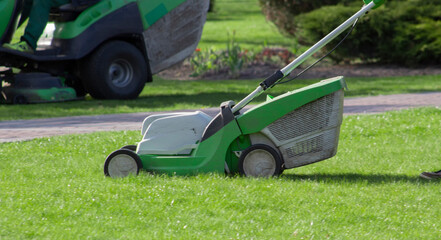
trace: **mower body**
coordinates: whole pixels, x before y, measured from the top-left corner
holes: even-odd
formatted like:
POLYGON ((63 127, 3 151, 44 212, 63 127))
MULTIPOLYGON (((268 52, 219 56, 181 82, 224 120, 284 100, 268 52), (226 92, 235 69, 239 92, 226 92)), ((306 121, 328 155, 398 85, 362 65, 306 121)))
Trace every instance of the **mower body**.
MULTIPOLYGON (((252 175, 246 172, 254 172, 265 177, 265 168, 288 169, 302 166, 329 158, 336 154, 343 111, 343 89, 345 85, 343 77, 337 77, 320 82, 273 98, 269 97, 265 102, 255 106, 244 113, 234 115, 231 109, 234 103, 225 101, 221 106, 219 114, 213 118, 201 112, 162 114, 149 116, 144 120, 141 132, 143 137, 134 150, 136 156, 132 156, 144 170, 151 172, 183 175, 213 172, 252 175), (268 166, 267 162, 258 163, 254 165, 247 164, 247 158, 244 154, 268 154, 264 151, 271 152, 277 160, 275 166, 268 166)), ((126 150, 117 150, 106 159, 105 169, 106 175, 115 175, 117 171, 109 170, 109 163, 119 153, 128 154, 126 150)), ((121 175, 128 173, 123 171, 121 175)))
POLYGON ((64 85, 62 79, 50 75, 46 73, 21 73, 15 75, 13 80, 10 81, 11 85, 2 87, 3 99, 6 103, 16 104, 35 103, 58 102, 76 99, 76 93, 74 89, 64 85), (38 78, 38 82, 34 80, 38 78))
POLYGON ((138 174, 141 168, 154 173, 179 174, 190 174, 214 172, 238 173, 246 176, 267 177, 280 175, 283 170, 307 165, 333 157, 337 151, 341 122, 342 124, 344 89, 346 85, 343 77, 331 78, 303 88, 274 97, 268 96, 266 101, 242 113, 245 106, 262 93, 278 84, 288 82, 297 78, 299 74, 290 79, 286 79, 295 68, 351 26, 351 32, 360 17, 364 16, 371 9, 382 4, 383 0, 365 0, 366 4, 361 9, 285 67, 275 72, 259 84, 255 90, 236 104, 231 101, 222 103, 219 114, 212 118, 200 112, 153 115, 145 119, 142 128, 143 140, 136 145, 129 145, 115 151, 108 156, 104 165, 104 174, 113 177, 123 177, 133 174, 138 174))
MULTIPOLYGON (((93 98, 106 99, 125 99, 136 98, 142 90, 146 82, 152 81, 152 75, 182 61, 193 53, 200 39, 210 1, 186 0, 160 0, 156 1, 142 0, 72 0, 72 3, 51 10, 50 20, 54 23, 55 29, 48 44, 39 44, 34 54, 20 52, 0 47, 0 66, 19 69, 21 73, 48 73, 63 80, 63 84, 74 89, 79 97, 89 93, 93 98)), ((10 42, 16 29, 21 8, 21 0, 0 1, 0 45, 10 42)), ((3 73, 2 80, 14 81, 14 75, 3 73)))

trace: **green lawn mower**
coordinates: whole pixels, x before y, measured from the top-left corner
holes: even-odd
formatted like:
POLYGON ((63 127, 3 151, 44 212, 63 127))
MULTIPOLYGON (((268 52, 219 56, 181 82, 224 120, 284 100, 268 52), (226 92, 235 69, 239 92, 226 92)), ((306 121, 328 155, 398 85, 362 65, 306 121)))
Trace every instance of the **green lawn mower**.
MULTIPOLYGON (((146 82, 152 82, 152 75, 182 61, 193 53, 200 39, 210 1, 189 0, 73 0, 71 3, 51 10, 50 21, 54 22, 55 28, 49 41, 40 40, 35 53, 25 53, 0 47, 0 73, 2 101, 9 103, 46 102, 70 100, 85 96, 88 92, 92 97, 99 99, 132 99, 138 97, 146 82)), ((0 0, 0 45, 10 42, 16 29, 22 6, 22 0, 0 0)))
POLYGON ((124 177, 131 174, 137 175, 141 169, 154 173, 183 175, 213 172, 234 174, 238 173, 247 176, 266 177, 280 175, 284 169, 295 168, 330 158, 336 155, 343 112, 343 102, 345 82, 342 76, 324 80, 315 84, 274 97, 268 96, 266 101, 253 107, 245 112, 241 112, 253 99, 275 85, 292 80, 287 78, 290 73, 309 57, 344 31, 352 26, 351 31, 358 19, 371 9, 383 4, 383 0, 366 0, 363 8, 288 65, 266 79, 250 94, 237 104, 231 101, 222 103, 218 114, 213 118, 201 112, 160 114, 147 117, 142 124, 142 140, 136 145, 125 146, 111 153, 107 158, 104 165, 104 174, 111 177, 124 177))

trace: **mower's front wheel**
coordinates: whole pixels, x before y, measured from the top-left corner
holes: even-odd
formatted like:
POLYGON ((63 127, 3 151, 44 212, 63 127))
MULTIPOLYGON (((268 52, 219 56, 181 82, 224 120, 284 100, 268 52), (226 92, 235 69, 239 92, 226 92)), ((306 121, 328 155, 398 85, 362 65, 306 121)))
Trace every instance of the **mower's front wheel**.
POLYGON ((136 152, 137 146, 138 145, 127 145, 120 148, 122 149, 126 149, 130 150, 134 152, 136 152))
POLYGON ((142 163, 140 158, 137 154, 130 150, 126 149, 119 149, 110 154, 107 158, 104 165, 104 171, 105 175, 114 178, 120 178, 129 176, 130 174, 134 175, 138 175, 140 170, 142 167, 142 163))
POLYGON ((239 159, 239 170, 240 174, 247 176, 256 177, 266 177, 277 176, 281 174, 283 170, 282 166, 283 162, 279 154, 276 150, 269 146, 264 144, 256 144, 249 147, 242 152, 239 159))
POLYGON ((128 42, 120 41, 111 41, 103 45, 93 52, 83 64, 81 70, 82 81, 86 91, 94 98, 99 99, 134 99, 139 95, 147 81, 149 72, 147 69, 147 63, 145 57, 138 48, 128 42))

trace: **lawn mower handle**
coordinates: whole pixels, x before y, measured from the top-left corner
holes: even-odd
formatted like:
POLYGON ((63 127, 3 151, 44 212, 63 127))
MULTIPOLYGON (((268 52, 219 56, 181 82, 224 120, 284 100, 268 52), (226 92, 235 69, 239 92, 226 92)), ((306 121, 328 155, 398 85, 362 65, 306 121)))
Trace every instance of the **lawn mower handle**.
POLYGON ((232 111, 235 113, 244 107, 256 97, 258 96, 266 90, 272 87, 278 82, 287 76, 296 68, 308 58, 319 50, 351 26, 354 22, 365 14, 370 10, 377 7, 382 4, 383 4, 385 0, 362 0, 367 4, 363 6, 360 10, 334 30, 310 48, 289 64, 280 70, 276 71, 273 75, 270 76, 260 83, 260 85, 250 94, 233 107, 232 111))
POLYGON ((382 5, 383 5, 386 0, 363 0, 366 5, 372 2, 376 3, 375 4, 375 6, 371 9, 375 9, 382 5))

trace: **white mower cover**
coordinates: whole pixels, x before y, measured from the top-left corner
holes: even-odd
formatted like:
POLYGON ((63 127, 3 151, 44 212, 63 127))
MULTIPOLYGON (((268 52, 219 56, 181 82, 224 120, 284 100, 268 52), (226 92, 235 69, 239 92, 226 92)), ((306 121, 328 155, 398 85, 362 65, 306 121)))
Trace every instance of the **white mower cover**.
POLYGON ((144 120, 141 132, 143 139, 138 145, 136 153, 139 155, 144 154, 169 155, 185 155, 190 154, 193 149, 197 147, 197 143, 201 140, 204 131, 206 127, 212 119, 211 117, 204 113, 199 111, 187 113, 189 112, 151 115, 144 120))

